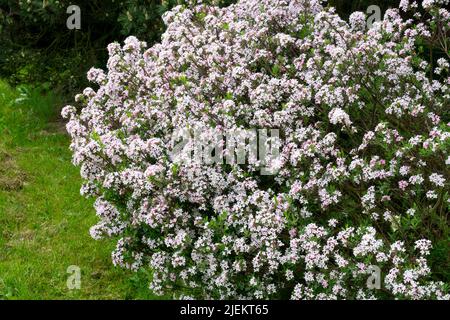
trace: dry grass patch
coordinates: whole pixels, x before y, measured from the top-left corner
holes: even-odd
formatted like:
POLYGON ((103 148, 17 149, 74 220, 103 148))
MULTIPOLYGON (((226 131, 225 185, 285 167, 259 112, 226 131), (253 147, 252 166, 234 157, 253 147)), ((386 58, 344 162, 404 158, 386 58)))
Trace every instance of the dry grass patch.
POLYGON ((19 168, 14 159, 10 154, 0 147, 0 190, 7 191, 15 191, 19 190, 24 186, 26 179, 26 174, 19 168))

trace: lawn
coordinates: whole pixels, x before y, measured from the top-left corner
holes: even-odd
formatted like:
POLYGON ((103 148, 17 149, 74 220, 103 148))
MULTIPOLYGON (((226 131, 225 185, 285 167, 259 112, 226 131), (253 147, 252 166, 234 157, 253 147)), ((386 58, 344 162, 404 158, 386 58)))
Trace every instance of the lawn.
POLYGON ((69 149, 69 139, 64 130, 64 125, 58 121, 57 111, 63 102, 58 96, 51 94, 42 94, 41 90, 20 87, 14 90, 0 80, 0 299, 155 299, 148 287, 148 275, 143 273, 134 273, 113 267, 110 256, 115 241, 94 241, 89 234, 89 229, 96 221, 95 213, 92 207, 92 202, 82 198, 79 193, 81 181, 79 177, 78 169, 71 164, 71 155, 69 149), (80 289, 68 289, 67 280, 70 275, 66 270, 73 264, 81 269, 81 282, 80 289))

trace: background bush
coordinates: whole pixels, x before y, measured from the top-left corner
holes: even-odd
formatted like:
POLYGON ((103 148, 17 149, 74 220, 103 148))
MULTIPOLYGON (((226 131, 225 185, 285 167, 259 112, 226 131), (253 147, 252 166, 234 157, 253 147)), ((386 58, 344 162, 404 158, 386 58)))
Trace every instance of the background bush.
MULTIPOLYGON (((128 0, 124 1, 110 0, 77 1, 61 0, 30 0, 26 1, 8 0, 0 0, 0 75, 7 78, 13 84, 23 83, 44 84, 44 87, 51 87, 71 94, 77 89, 86 85, 86 71, 93 66, 104 66, 107 56, 106 45, 114 41, 122 41, 126 35, 132 34, 151 43, 158 40, 165 27, 160 17, 166 11, 176 5, 187 2, 182 0, 128 0), (75 4, 81 7, 81 30, 69 30, 66 26, 66 21, 69 16, 65 11, 70 4, 75 4)), ((230 0, 218 1, 223 5, 230 3, 230 0)))
MULTIPOLYGON (((81 0, 75 2, 67 0, 0 0, 0 76, 9 80, 11 84, 26 83, 39 84, 46 88, 51 88, 70 94, 87 85, 85 78, 87 70, 93 66, 104 67, 107 58, 106 45, 114 41, 123 41, 127 35, 133 35, 151 44, 158 40, 165 28, 160 16, 177 4, 187 4, 187 0, 95 0, 91 1, 81 0), (80 5, 82 24, 81 30, 70 30, 65 27, 68 15, 65 9, 71 4, 80 5)), ((373 1, 364 0, 354 1, 333 0, 328 3, 337 8, 338 13, 345 17, 355 10, 365 10, 370 4, 377 4, 384 10, 391 6, 396 6, 398 1, 377 0, 373 1)), ((234 0, 216 0, 211 2, 223 6, 237 1, 234 0)))

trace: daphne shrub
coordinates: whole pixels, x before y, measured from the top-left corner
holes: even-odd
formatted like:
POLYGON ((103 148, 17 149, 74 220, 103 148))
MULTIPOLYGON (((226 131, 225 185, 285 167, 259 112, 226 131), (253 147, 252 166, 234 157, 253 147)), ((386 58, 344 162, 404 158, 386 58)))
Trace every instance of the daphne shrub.
MULTIPOLYGON (((109 44, 108 70, 91 69, 87 76, 99 89, 87 88, 76 97, 78 107, 67 106, 63 111, 72 140, 73 163, 81 168, 81 175, 85 181, 80 193, 94 198, 99 222, 90 231, 94 239, 111 237, 118 242, 112 256, 113 264, 134 270, 147 269, 153 273, 150 289, 161 294, 172 293, 176 298, 339 299, 448 299, 448 278, 433 256, 436 244, 448 255, 449 173, 450 158, 449 77, 449 45, 450 13, 444 8, 449 0, 428 0, 419 5, 415 2, 402 1, 400 8, 387 10, 383 20, 367 28, 364 13, 353 13, 347 22, 316 0, 243 0, 226 8, 203 5, 177 6, 163 16, 167 29, 160 42, 149 48, 135 37, 128 37, 123 45, 109 44), (202 141, 214 139, 212 132, 236 133, 243 129, 277 128, 280 133, 280 156, 269 164, 275 174, 261 175, 262 161, 251 158, 244 164, 218 162, 178 161, 173 157, 174 133, 181 128, 202 131, 202 141), (441 53, 438 58, 424 55, 424 47, 441 53), (377 272, 382 281, 376 286, 377 272), (417 13, 419 9, 426 11, 426 16, 417 13)), ((229 155, 233 152, 225 146, 221 152, 229 155)))

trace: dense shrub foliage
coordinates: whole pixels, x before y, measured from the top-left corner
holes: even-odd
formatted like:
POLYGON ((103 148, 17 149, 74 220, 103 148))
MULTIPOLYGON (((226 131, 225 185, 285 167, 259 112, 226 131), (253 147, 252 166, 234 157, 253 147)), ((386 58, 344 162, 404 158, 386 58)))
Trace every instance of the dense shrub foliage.
POLYGON ((366 12, 369 7, 374 5, 378 6, 381 10, 383 12, 390 8, 397 8, 399 4, 400 0, 379 0, 375 1, 369 0, 354 0, 350 1, 336 0, 328 0, 327 4, 335 8, 337 13, 344 18, 349 18, 350 14, 356 11, 361 11, 366 12))
MULTIPOLYGON (((127 38, 124 45, 109 44, 108 72, 92 68, 87 77, 99 86, 98 90, 87 88, 75 98, 83 109, 67 106, 62 114, 69 119, 67 128, 72 138, 73 163, 81 166, 81 175, 86 181, 81 190, 82 194, 96 198, 95 206, 100 222, 90 230, 93 238, 112 237, 119 239, 112 257, 114 264, 132 269, 149 268, 154 273, 150 288, 159 293, 174 293, 176 297, 207 298, 235 298, 354 299, 377 298, 419 299, 428 298, 448 299, 448 244, 450 119, 448 114, 450 91, 448 38, 450 15, 444 7, 449 1, 426 0, 422 4, 430 18, 401 19, 400 11, 408 11, 412 17, 419 8, 416 2, 401 1, 401 9, 389 9, 382 20, 367 31, 364 13, 355 12, 346 23, 334 11, 313 0, 243 0, 226 8, 199 5, 188 9, 179 5, 164 15, 167 30, 159 43, 149 48, 135 37, 127 38), (203 141, 215 141, 213 132, 238 133, 240 129, 267 128, 280 130, 280 157, 269 163, 275 174, 261 175, 262 162, 250 157, 246 165, 180 161, 171 154, 177 142, 172 136, 180 128, 201 130, 203 141), (434 66, 417 54, 425 44, 439 47, 443 56, 434 66), (383 279, 381 290, 368 288, 367 281, 375 266, 380 268, 383 279)), ((232 153, 225 144, 222 155, 232 153)))

